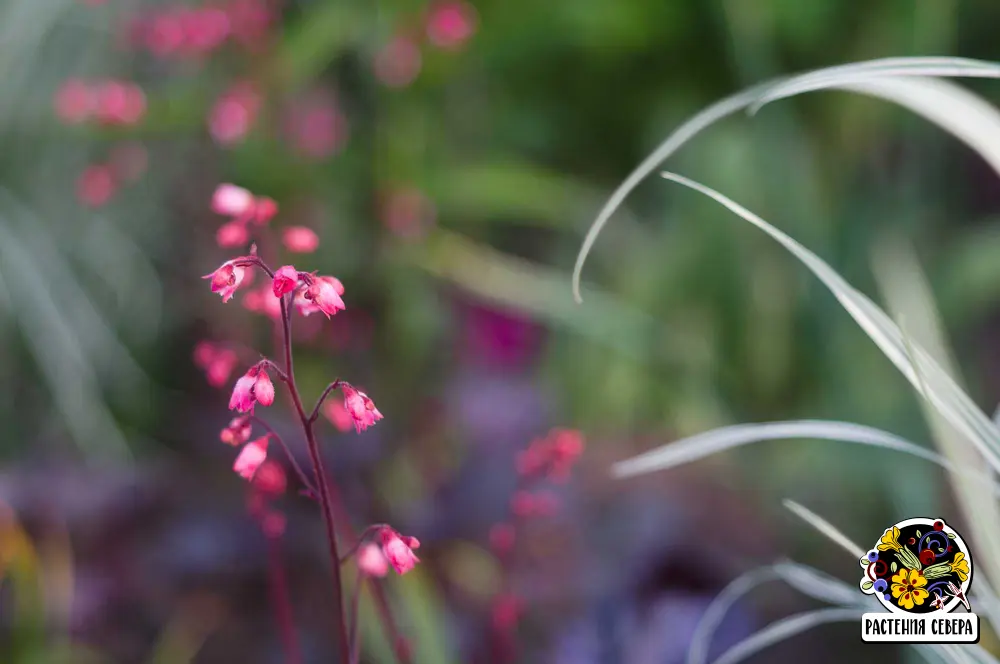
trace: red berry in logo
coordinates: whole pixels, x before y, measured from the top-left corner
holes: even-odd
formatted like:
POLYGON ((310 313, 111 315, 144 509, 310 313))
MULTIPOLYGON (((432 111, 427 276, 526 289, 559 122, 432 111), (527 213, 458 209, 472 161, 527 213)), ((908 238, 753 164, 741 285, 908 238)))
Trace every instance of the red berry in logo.
POLYGON ((933 552, 929 549, 926 549, 920 552, 919 559, 922 565, 929 565, 934 562, 935 556, 933 552))
POLYGON ((933 522, 933 528, 935 531, 939 531, 943 530, 944 525, 942 521, 938 520, 933 522))

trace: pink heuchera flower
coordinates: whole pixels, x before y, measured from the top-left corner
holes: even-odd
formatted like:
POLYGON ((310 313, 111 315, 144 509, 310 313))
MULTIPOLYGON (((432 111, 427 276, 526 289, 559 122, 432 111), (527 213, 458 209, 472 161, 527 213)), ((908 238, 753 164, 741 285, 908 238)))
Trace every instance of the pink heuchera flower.
POLYGON ((404 538, 390 528, 383 528, 380 534, 382 553, 398 574, 402 575, 414 568, 419 559, 411 549, 419 547, 419 541, 414 538, 404 538))
POLYGON ((395 88, 405 87, 414 81, 419 73, 422 65, 421 53, 415 41, 405 36, 396 36, 390 41, 376 54, 374 62, 374 71, 377 78, 387 86, 395 88))
POLYGON ((281 304, 279 299, 274 296, 272 286, 268 284, 259 289, 247 292, 243 300, 243 306, 250 311, 263 314, 274 320, 280 320, 281 312, 281 304))
POLYGON ((454 49, 459 47, 467 41, 475 31, 476 25, 476 18, 474 9, 468 3, 459 1, 440 2, 431 9, 427 23, 427 34, 429 39, 434 45, 444 49, 454 49))
POLYGON ((230 261, 225 263, 209 275, 202 276, 205 279, 211 279, 211 291, 220 293, 223 302, 228 302, 244 280, 246 270, 242 267, 236 266, 230 261))
POLYGON ((240 83, 235 85, 220 97, 211 111, 209 119, 209 127, 211 135, 218 143, 227 146, 240 142, 245 138, 257 116, 261 103, 260 96, 255 87, 248 83, 240 83))
POLYGON ((261 465, 266 460, 267 456, 268 441, 270 433, 260 438, 246 444, 241 451, 234 463, 233 470, 242 477, 247 480, 252 480, 261 465))
POLYGON ((348 134, 348 125, 345 116, 341 113, 336 100, 332 95, 322 92, 315 92, 291 106, 286 115, 284 122, 284 131, 294 150, 304 157, 317 160, 326 158, 339 150, 345 144, 348 134))
POLYGON ((231 248, 243 246, 249 241, 249 234, 246 225, 237 220, 225 224, 220 227, 216 234, 216 241, 219 247, 224 248, 231 248))
POLYGON ((225 183, 218 186, 212 196, 211 209, 217 214, 235 217, 247 214, 254 206, 254 197, 247 189, 231 184, 225 183))
POLYGON ((111 169, 104 165, 97 164, 88 166, 78 179, 77 186, 77 195, 80 202, 89 207, 97 208, 106 204, 114 194, 118 187, 111 169))
POLYGON ((354 421, 355 427, 358 433, 365 430, 383 418, 373 402, 366 394, 348 385, 343 385, 341 389, 344 396, 344 406, 354 421))
POLYGON ((384 577, 388 572, 389 566, 389 562, 379 546, 372 543, 364 543, 357 552, 357 563, 360 571, 364 574, 373 577, 384 577))
POLYGON ((329 400, 324 403, 322 412, 327 419, 341 432, 348 432, 354 425, 354 420, 352 416, 345 407, 344 403, 338 400, 329 400))
POLYGON ((209 384, 214 387, 220 387, 229 381, 230 377, 235 369, 238 362, 238 356, 232 349, 221 349, 213 358, 206 368, 206 378, 209 384))
POLYGON ((255 488, 264 494, 270 497, 275 497, 279 496, 285 492, 287 485, 287 480, 285 472, 281 465, 271 461, 265 461, 259 467, 253 479, 253 483, 255 488))
POLYGON ((272 284, 273 294, 277 299, 288 293, 293 292, 296 288, 298 281, 298 272, 292 265, 285 265, 275 271, 275 275, 272 284))
POLYGON ((230 410, 234 409, 240 412, 253 412, 254 400, 253 390, 256 382, 256 377, 248 373, 237 380, 232 393, 229 405, 230 410))
POLYGON ((253 221, 258 224, 265 224, 278 213, 278 205, 273 199, 265 197, 261 197, 256 200, 255 212, 253 221))
POLYGON ((246 442, 250 437, 252 433, 252 425, 248 417, 243 416, 232 419, 227 427, 220 432, 220 439, 223 443, 234 446, 239 446, 246 442))
POLYGON ((329 318, 341 310, 347 309, 340 295, 343 293, 343 286, 339 281, 331 277, 315 277, 312 284, 305 289, 303 296, 304 300, 316 308, 308 311, 306 307, 300 307, 300 312, 304 315, 308 315, 314 311, 321 311, 329 318))
POLYGON ((282 240, 284 245, 290 252, 299 253, 310 253, 315 251, 319 245, 319 238, 313 230, 307 227, 301 226, 293 226, 284 229, 282 233, 282 240))
POLYGON ((115 125, 119 124, 130 125, 137 123, 145 113, 146 107, 146 97, 141 88, 134 84, 113 80, 109 80, 100 84, 96 94, 96 113, 97 119, 106 124, 115 125))
POLYGON ((60 120, 68 124, 79 124, 88 120, 95 109, 95 99, 90 87, 80 79, 68 79, 60 87, 55 96, 54 103, 56 113, 60 120))
POLYGON ((265 370, 261 369, 258 374, 253 389, 253 394, 256 400, 264 406, 270 406, 274 400, 275 393, 273 384, 265 370))

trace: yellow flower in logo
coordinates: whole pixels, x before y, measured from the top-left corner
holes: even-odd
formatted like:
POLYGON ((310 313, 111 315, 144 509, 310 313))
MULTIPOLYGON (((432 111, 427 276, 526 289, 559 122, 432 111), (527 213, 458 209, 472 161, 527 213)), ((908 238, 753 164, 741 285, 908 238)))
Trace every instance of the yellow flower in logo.
POLYGON ((892 579, 891 591, 899 606, 907 610, 912 610, 915 605, 922 605, 925 599, 929 598, 929 592, 923 587, 927 585, 927 580, 919 570, 911 570, 903 567, 892 579))
POLYGON ((893 527, 891 530, 887 529, 881 538, 877 548, 881 551, 885 551, 890 550, 899 551, 901 547, 898 541, 900 535, 900 531, 898 527, 893 527))
POLYGON ((970 571, 968 562, 965 558, 965 554, 959 551, 951 562, 950 565, 951 571, 957 574, 962 582, 966 581, 970 571))

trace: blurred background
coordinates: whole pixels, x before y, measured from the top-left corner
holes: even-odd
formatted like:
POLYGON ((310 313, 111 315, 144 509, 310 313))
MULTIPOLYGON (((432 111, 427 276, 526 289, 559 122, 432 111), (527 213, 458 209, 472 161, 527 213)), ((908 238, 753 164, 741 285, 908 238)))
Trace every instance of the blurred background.
MULTIPOLYGON (((331 320, 296 319, 296 372, 308 402, 335 376, 364 387, 386 418, 361 436, 321 421, 322 448, 356 529, 382 521, 422 540, 417 570, 381 582, 418 663, 493 662, 498 592, 519 598, 513 662, 667 664, 681 662, 701 612, 728 582, 748 570, 786 557, 812 564, 854 586, 859 565, 780 507, 787 496, 811 508, 867 547, 895 520, 933 513, 961 525, 942 477, 924 462, 865 448, 812 441, 766 443, 637 480, 613 480, 611 464, 683 436, 729 424, 800 418, 844 419, 883 428, 927 445, 931 440, 910 387, 823 287, 769 238, 696 195, 652 177, 616 213, 586 265, 582 306, 571 300, 570 273, 585 231, 612 190, 677 124, 720 97, 774 76, 857 60, 898 55, 953 55, 994 60, 1000 7, 986 2, 659 0, 478 0, 471 2, 304 0, 2 0, 0 8, 0 583, 0 662, 270 663, 284 660, 269 594, 269 543, 247 511, 247 483, 230 471, 236 450, 219 442, 231 385, 260 354, 274 353, 275 330, 249 285, 223 306, 200 277, 248 246, 219 247, 224 218, 209 208, 215 185, 229 181, 277 201, 280 211, 257 242, 265 260, 338 276, 348 309, 331 320), (586 445, 568 484, 553 487, 559 510, 525 524, 506 572, 491 551, 489 529, 504 518, 517 483, 516 454, 557 426, 580 431, 586 445), (206 341, 240 358, 206 376, 193 351, 206 341), (289 252, 281 229, 300 226, 314 230, 319 248, 304 255, 289 252)), ((680 151, 668 167, 723 191, 800 240, 877 301, 879 292, 872 266, 883 247, 908 243, 926 270, 971 393, 989 413, 1000 398, 1000 224, 996 176, 973 153, 930 124, 882 101, 825 91, 726 120, 680 151)), ((288 522, 280 547, 305 662, 334 662, 329 570, 320 514, 293 482, 277 506, 288 522)), ((853 623, 812 630, 757 656, 760 662, 905 661, 909 652, 861 646, 853 623)), ((779 616, 820 605, 774 583, 735 606, 714 640, 716 654, 779 616)), ((307 460, 286 399, 258 412, 307 460)), ((395 661, 366 601, 363 662, 395 661)), ((1000 99, 995 81, 967 83, 990 100, 1000 99)))

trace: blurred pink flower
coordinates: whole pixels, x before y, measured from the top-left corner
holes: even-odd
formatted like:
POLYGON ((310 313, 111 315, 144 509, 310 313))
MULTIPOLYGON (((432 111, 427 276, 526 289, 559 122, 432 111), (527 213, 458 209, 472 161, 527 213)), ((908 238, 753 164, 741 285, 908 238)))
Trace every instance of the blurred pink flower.
POLYGON ((265 536, 271 539, 275 539, 279 538, 284 534, 286 526, 286 518, 283 513, 275 510, 268 510, 261 519, 261 529, 265 536))
POLYGON ((383 417, 373 402, 365 393, 358 390, 349 385, 340 387, 344 396, 344 406, 353 419, 356 431, 359 433, 372 426, 383 417))
POLYGON ((87 167, 77 181, 77 196, 81 203, 89 207, 97 208, 106 204, 114 194, 117 188, 117 184, 111 170, 107 165, 95 164, 87 167))
POLYGON ((219 247, 224 248, 231 248, 245 245, 249 240, 249 233, 245 224, 238 220, 224 224, 218 230, 216 236, 216 241, 219 247))
POLYGON ((357 555, 357 563, 360 571, 367 576, 378 577, 384 577, 388 572, 389 566, 389 562, 379 546, 372 543, 366 543, 359 548, 357 555))
POLYGON ((139 29, 147 49, 157 57, 168 57, 178 52, 183 46, 185 38, 183 25, 178 16, 170 11, 154 16, 139 29))
POLYGON ((432 44, 442 49, 455 49, 463 45, 472 35, 476 29, 476 16, 474 8, 466 2, 456 1, 437 2, 431 9, 428 18, 426 27, 427 35, 432 44))
POLYGON ((224 146, 230 146, 240 142, 244 139, 251 128, 259 111, 261 103, 260 95, 253 85, 242 81, 230 87, 217 101, 210 113, 209 122, 209 131, 216 142, 224 146))
POLYGON ((397 88, 405 87, 414 81, 419 73, 422 65, 422 60, 419 48, 415 41, 406 36, 395 36, 379 50, 374 59, 374 71, 377 78, 384 84, 390 87, 397 88))
POLYGON ((137 85, 117 80, 108 80, 99 84, 96 93, 96 115, 98 120, 105 124, 112 125, 131 125, 137 123, 143 116, 146 109, 146 98, 144 92, 137 85))
POLYGON ((412 238, 423 234, 434 224, 436 213, 434 206, 417 187, 404 187, 390 192, 384 199, 381 214, 383 224, 392 232, 398 236, 412 238))
POLYGON ((246 444, 241 451, 234 463, 233 470, 242 477, 247 480, 252 480, 260 467, 267 457, 267 451, 270 433, 260 438, 246 444))
POLYGON ((65 80, 56 93, 54 99, 54 106, 57 117, 62 121, 68 124, 81 124, 90 118, 96 107, 95 97, 89 86, 84 81, 74 78, 65 80))
POLYGON ((228 302, 243 282, 246 271, 243 267, 234 266, 231 262, 226 262, 212 273, 203 277, 205 279, 211 279, 211 288, 212 292, 217 292, 221 295, 223 302, 228 302))
POLYGON ((288 293, 293 292, 296 288, 298 281, 298 272, 294 266, 286 265, 276 269, 272 284, 273 294, 277 299, 288 293))
POLYGON ((348 133, 347 122, 333 97, 320 93, 315 93, 291 106, 285 117, 285 131, 294 149, 301 155, 311 159, 323 159, 338 151, 346 141, 348 133))
POLYGON ((490 548, 498 555, 505 555, 513 548, 516 538, 516 532, 514 526, 509 523, 497 523, 491 529, 489 535, 490 548))
POLYGON ((255 223, 263 225, 270 221, 278 212, 278 208, 277 204, 273 199, 265 197, 261 197, 256 200, 254 219, 255 223))
POLYGON ((354 419, 341 400, 331 399, 324 403, 322 411, 325 417, 333 424, 335 428, 342 432, 348 432, 354 425, 354 419))
POLYGON ((299 253, 310 253, 315 251, 319 245, 319 238, 313 230, 307 227, 301 226, 293 226, 283 229, 282 234, 282 240, 284 245, 290 252, 299 253))
POLYGON ((245 308, 249 311, 266 315, 273 320, 280 320, 281 310, 280 300, 273 293, 272 284, 266 284, 259 289, 248 291, 244 297, 242 303, 245 308))
POLYGON ((268 30, 274 18, 273 14, 265 0, 231 0, 224 8, 230 23, 230 29, 232 36, 248 48, 255 49, 261 48, 266 40, 268 30))
POLYGON ((264 461, 257 470, 253 480, 254 487, 266 495, 272 497, 279 496, 285 492, 287 485, 287 480, 285 472, 281 465, 272 461, 264 461))
POLYGON ((247 190, 232 184, 225 183, 219 185, 213 194, 211 205, 211 209, 218 214, 229 216, 241 216, 248 213, 254 205, 254 196, 247 190))
POLYGON ((492 622, 495 629, 502 632, 505 632, 513 628, 517 623, 522 611, 522 601, 516 596, 509 593, 503 593, 494 598, 492 609, 492 622))
POLYGON ((180 13, 178 21, 180 23, 183 36, 185 54, 197 56, 208 54, 222 45, 230 34, 230 17, 223 11, 217 8, 206 7, 198 9, 187 10, 180 13))
POLYGON ((220 439, 223 443, 234 446, 238 446, 249 440, 252 432, 252 426, 248 416, 240 416, 232 419, 229 425, 220 432, 220 439))
POLYGON ((209 384, 214 387, 220 387, 228 382, 238 363, 238 357, 235 352, 229 349, 220 349, 206 368, 206 378, 209 384))

